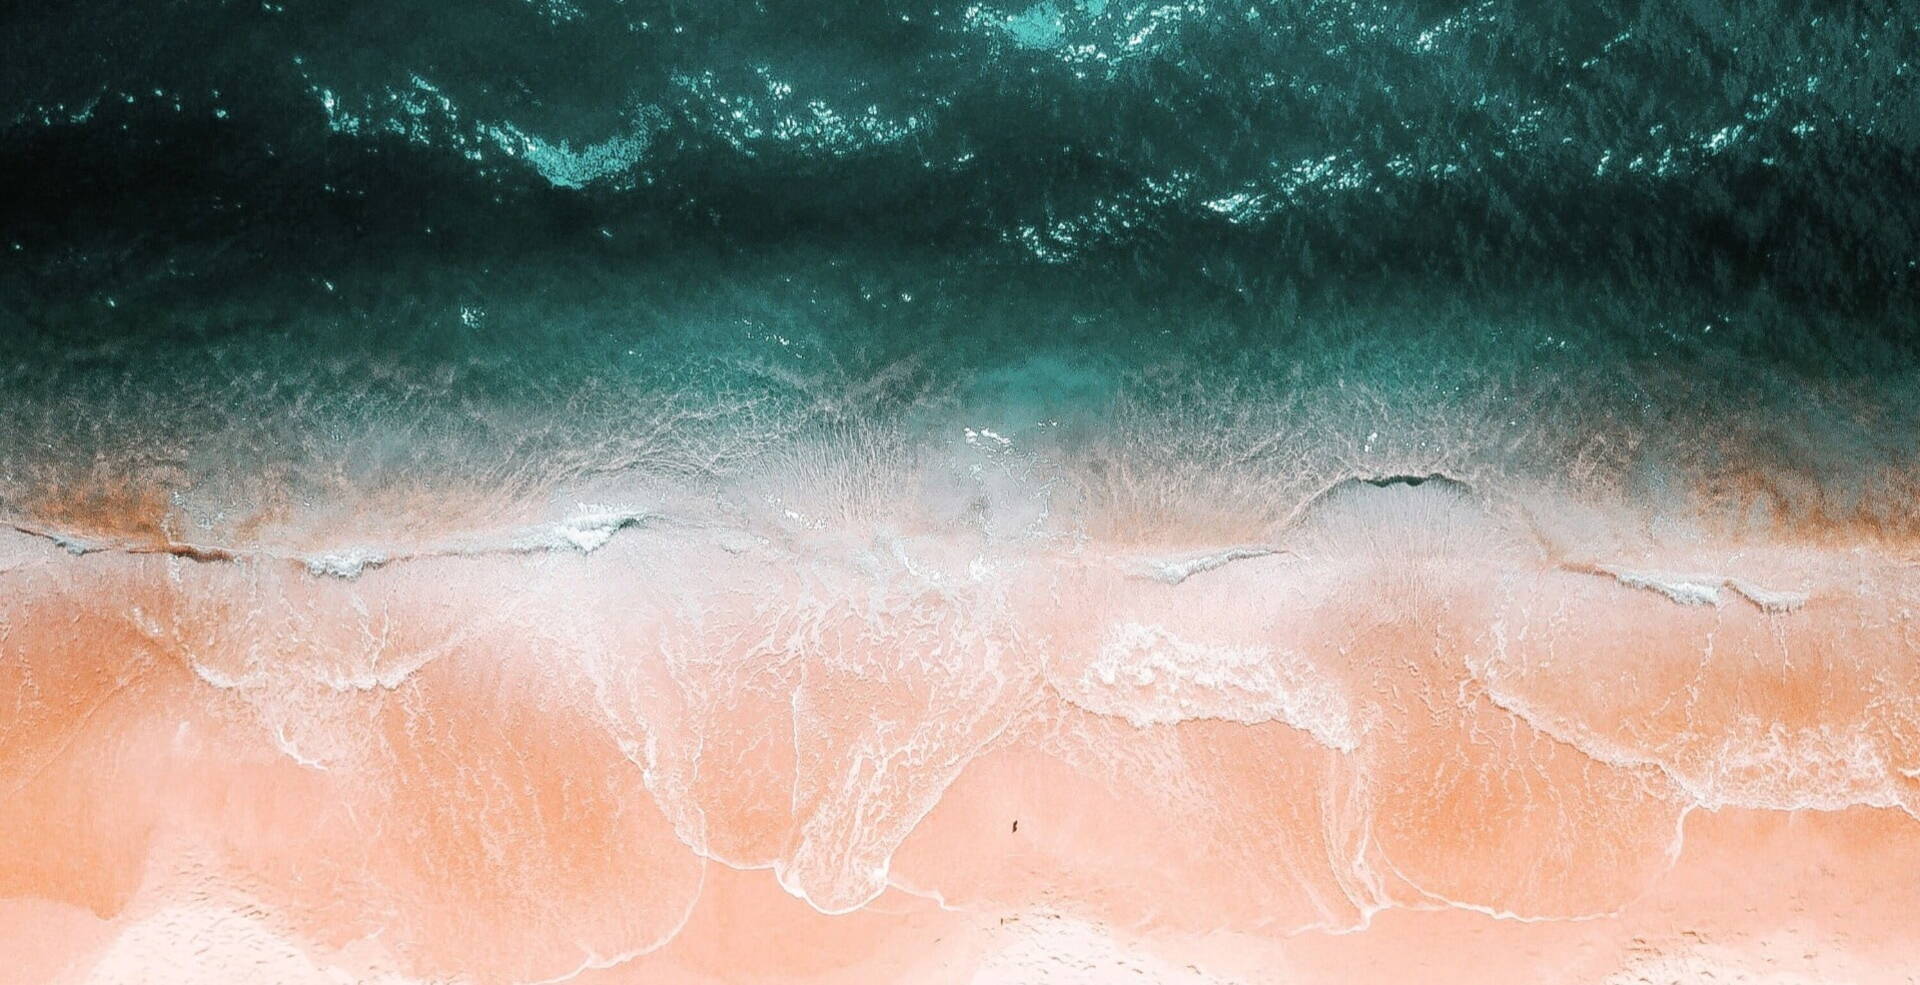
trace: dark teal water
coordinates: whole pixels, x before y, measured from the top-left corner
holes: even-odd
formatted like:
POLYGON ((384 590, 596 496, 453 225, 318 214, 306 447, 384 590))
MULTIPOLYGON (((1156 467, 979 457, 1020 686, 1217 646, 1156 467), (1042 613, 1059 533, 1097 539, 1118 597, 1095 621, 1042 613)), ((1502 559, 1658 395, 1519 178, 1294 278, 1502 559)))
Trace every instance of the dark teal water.
POLYGON ((846 332, 897 319, 869 301, 913 294, 926 321, 1021 322, 1020 309, 969 311, 991 289, 1038 297, 1047 334, 1115 308, 1170 325, 1195 308, 1245 327, 1248 345, 1298 311, 1430 312, 1459 304, 1522 322, 1598 323, 1655 351, 1710 345, 1693 338, 1709 323, 1749 347, 1811 360, 1829 355, 1819 343, 1775 338, 1773 318, 1855 318, 1887 332, 1912 317, 1920 208, 1912 191, 1920 126, 1918 11, 1909 3, 1243 3, 1042 2, 1031 7, 893 2, 660 4, 606 0, 384 3, 99 2, 18 6, 6 15, 0 105, 8 316, 30 330, 104 323, 210 334, 265 322, 384 326, 412 336, 458 329, 460 302, 529 307, 522 318, 640 321, 783 314, 804 324, 808 302, 828 302, 846 332))
MULTIPOLYGON (((1012 431, 1080 413, 1105 421, 1125 394, 1192 431, 1338 430, 1343 448, 1400 443, 1399 463, 1438 461, 1426 441, 1478 460, 1526 445, 1542 472, 1563 472, 1583 427, 1621 448, 1705 420, 1778 412, 1733 449, 1688 449, 1698 462, 1791 446, 1779 466, 1821 475, 1864 450, 1882 461, 1910 452, 1920 268, 1920 9, 1911 3, 1136 3, 1077 0, 1005 5, 904 2, 97 2, 11 6, 0 18, 0 375, 17 486, 24 454, 72 468, 140 448, 197 476, 237 450, 251 460, 388 431, 334 468, 498 468, 570 454, 679 474, 719 471, 777 436, 880 418, 920 428, 930 411, 1012 431), (630 449, 636 420, 664 436, 671 453, 630 449)), ((1315 460, 1328 473, 1375 467, 1344 450, 1315 460)))

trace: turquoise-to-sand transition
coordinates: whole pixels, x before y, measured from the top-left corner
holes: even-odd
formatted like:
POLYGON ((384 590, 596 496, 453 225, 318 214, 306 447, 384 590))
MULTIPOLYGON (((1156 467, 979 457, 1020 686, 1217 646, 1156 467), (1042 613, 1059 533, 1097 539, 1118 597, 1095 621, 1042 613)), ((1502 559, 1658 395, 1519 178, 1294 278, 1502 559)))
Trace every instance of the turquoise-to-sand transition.
POLYGON ((1920 12, 1910 3, 1247 3, 527 0, 267 3, 94 1, 0 12, 0 964, 22 985, 621 985, 757 983, 1324 985, 1908 982, 1920 961, 1920 259, 1920 12))

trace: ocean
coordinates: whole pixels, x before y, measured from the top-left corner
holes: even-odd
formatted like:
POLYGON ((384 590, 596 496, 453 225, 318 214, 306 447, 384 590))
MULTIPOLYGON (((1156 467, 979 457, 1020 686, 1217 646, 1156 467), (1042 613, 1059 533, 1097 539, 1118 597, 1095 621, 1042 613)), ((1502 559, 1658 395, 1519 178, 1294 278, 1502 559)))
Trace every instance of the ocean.
POLYGON ((18 951, 29 982, 717 982, 1607 982, 1781 970, 1793 981, 1892 981, 1920 952, 1901 915, 1920 903, 1920 679, 1914 667, 1920 428, 1920 9, 1906 2, 1021 2, 517 0, 78 0, 0 12, 0 799, 0 953, 18 951))

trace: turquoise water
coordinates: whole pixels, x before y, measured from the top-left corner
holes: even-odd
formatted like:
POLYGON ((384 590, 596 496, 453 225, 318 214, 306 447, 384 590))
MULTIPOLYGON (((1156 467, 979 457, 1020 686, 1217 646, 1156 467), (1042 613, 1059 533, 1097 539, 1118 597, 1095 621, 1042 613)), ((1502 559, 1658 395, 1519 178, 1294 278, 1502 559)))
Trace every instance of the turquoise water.
POLYGON ((1007 441, 1059 468, 1118 458, 1196 483, 1190 495, 1262 500, 1281 471, 1308 487, 1343 475, 1433 471, 1625 489, 1676 469, 1693 486, 1738 469, 1783 471, 1851 498, 1912 451, 1917 243, 1915 27, 1900 5, 1613 5, 1578 11, 1464 4, 776 3, 501 2, 281 5, 95 3, 6 14, 10 56, 0 74, 0 401, 8 453, 1 498, 11 513, 105 474, 139 470, 158 488, 240 508, 246 495, 456 479, 534 497, 605 474, 725 483, 792 457, 794 442, 894 441, 906 452, 1007 441))

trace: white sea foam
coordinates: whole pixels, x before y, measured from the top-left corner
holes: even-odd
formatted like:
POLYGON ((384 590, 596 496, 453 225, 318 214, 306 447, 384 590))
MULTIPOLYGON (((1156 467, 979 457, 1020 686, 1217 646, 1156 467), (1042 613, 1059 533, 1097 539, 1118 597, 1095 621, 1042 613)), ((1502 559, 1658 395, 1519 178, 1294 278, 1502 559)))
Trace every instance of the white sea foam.
POLYGON ((1810 600, 1808 593, 1771 590, 1740 579, 1728 579, 1728 586, 1764 610, 1770 612, 1786 612, 1795 610, 1803 606, 1810 600))
POLYGON ((1169 584, 1178 584, 1197 574, 1217 569, 1236 561, 1273 555, 1276 551, 1263 547, 1232 547, 1224 550, 1181 558, 1152 560, 1147 562, 1150 578, 1169 584))
POLYGON ((1349 751, 1358 747, 1358 737, 1346 696, 1298 656, 1263 646, 1237 646, 1186 640, 1158 625, 1124 622, 1107 627, 1094 657, 1076 678, 1058 683, 1067 699, 1095 713, 1122 717, 1138 728, 1201 719, 1216 719, 1252 724, 1277 720, 1307 732, 1329 747, 1349 751))
POLYGON ((256 686, 264 679, 264 675, 256 671, 236 676, 196 660, 189 660, 189 664, 195 675, 205 683, 223 690, 233 690, 256 686))
POLYGON ((1795 727, 1749 719, 1738 725, 1694 776, 1681 769, 1672 770, 1703 807, 1743 806, 1785 810, 1839 810, 1854 806, 1895 807, 1900 803, 1895 770, 1881 745, 1857 728, 1841 726, 1795 727))
POLYGON ((328 770, 326 763, 322 760, 306 755, 295 741, 288 735, 283 725, 272 730, 275 746, 301 767, 324 772, 328 770))
POLYGON ((1714 574, 1638 571, 1602 564, 1597 569, 1629 587, 1654 591, 1680 604, 1720 606, 1723 602, 1722 590, 1729 590, 1765 611, 1781 613, 1793 611, 1804 605, 1810 598, 1804 593, 1774 590, 1737 578, 1714 574))
POLYGON ((1903 804, 1895 777, 1902 772, 1890 762, 1888 751, 1858 727, 1836 726, 1792 727, 1747 716, 1730 725, 1721 741, 1705 747, 1630 744, 1599 733, 1584 723, 1534 706, 1496 678, 1489 681, 1488 698, 1538 730, 1570 745, 1598 762, 1619 767, 1651 767, 1659 769, 1692 804, 1709 809, 1731 808, 1838 811, 1857 806, 1887 808, 1903 804))
MULTIPOLYGON (((604 546, 622 531, 640 525, 656 514, 634 507, 590 506, 582 504, 583 513, 562 520, 519 528, 504 534, 484 534, 433 543, 408 550, 387 552, 363 546, 303 556, 299 559, 309 574, 353 580, 368 570, 395 562, 426 557, 467 556, 567 551, 589 554, 604 546)), ((233 551, 234 556, 246 556, 246 552, 233 551)))
MULTIPOLYGON (((648 511, 632 507, 594 506, 582 504, 583 513, 558 522, 526 528, 507 540, 504 547, 516 551, 533 551, 553 549, 573 549, 585 555, 603 546, 621 531, 642 524, 653 515, 648 511)), ((484 544, 472 553, 489 553, 484 544)))
POLYGON ((348 579, 356 578, 368 569, 385 564, 389 559, 385 554, 366 548, 354 548, 309 556, 302 559, 303 565, 310 574, 348 579))
POLYGON ((1625 586, 1654 591, 1682 605, 1719 605, 1721 601, 1721 589, 1725 587, 1726 579, 1720 576, 1630 571, 1603 565, 1601 569, 1625 586))

